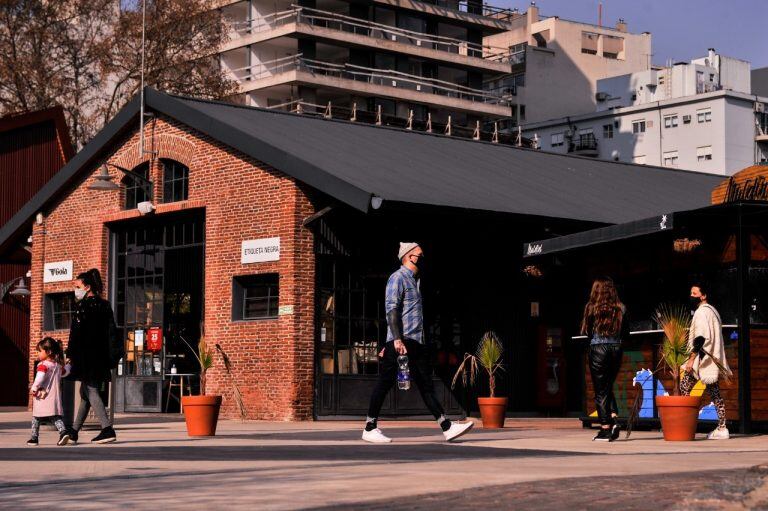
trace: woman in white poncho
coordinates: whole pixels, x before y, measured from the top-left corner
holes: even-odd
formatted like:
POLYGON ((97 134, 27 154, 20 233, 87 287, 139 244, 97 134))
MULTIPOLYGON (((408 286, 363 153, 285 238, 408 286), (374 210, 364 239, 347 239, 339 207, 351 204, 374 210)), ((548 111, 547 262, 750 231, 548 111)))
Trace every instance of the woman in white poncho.
POLYGON ((729 432, 726 425, 725 403, 720 393, 719 380, 722 375, 721 366, 725 372, 729 372, 725 356, 725 350, 722 332, 722 322, 718 312, 707 300, 706 287, 700 283, 691 287, 690 299, 692 307, 695 311, 692 320, 688 341, 688 347, 691 352, 689 359, 683 366, 684 375, 681 384, 682 395, 689 395, 698 380, 705 384, 708 392, 716 409, 718 418, 718 427, 708 435, 708 439, 729 439, 729 432), (703 342, 703 351, 700 353, 694 349, 694 341, 699 338, 698 343, 703 342), (721 367, 712 358, 716 357, 721 367))

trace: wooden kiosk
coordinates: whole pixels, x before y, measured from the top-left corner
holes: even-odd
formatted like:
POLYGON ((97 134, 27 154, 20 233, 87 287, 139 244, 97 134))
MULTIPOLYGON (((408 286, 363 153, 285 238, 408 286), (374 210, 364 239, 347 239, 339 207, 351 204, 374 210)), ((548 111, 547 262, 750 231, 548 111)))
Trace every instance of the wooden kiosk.
MULTIPOLYGON (((594 398, 586 362, 587 340, 577 329, 593 278, 606 274, 615 280, 621 297, 628 308, 632 333, 624 345, 624 361, 614 390, 618 401, 620 416, 625 416, 637 392, 634 382, 639 382, 643 390, 642 424, 658 426, 658 416, 653 397, 671 388, 669 375, 649 376, 657 366, 662 335, 655 320, 655 311, 661 303, 686 303, 692 281, 702 279, 710 286, 709 300, 719 311, 723 320, 727 361, 734 373, 731 383, 721 384, 730 426, 742 433, 768 429, 768 165, 755 165, 725 180, 712 191, 712 205, 696 210, 670 213, 647 219, 524 244, 524 264, 536 267, 540 288, 546 289, 545 296, 557 293, 556 306, 547 308, 546 300, 541 305, 541 315, 564 326, 566 342, 583 345, 585 363, 582 394, 584 405, 583 423, 587 426, 596 421, 594 398)), ((699 417, 702 429, 711 428, 717 418, 706 397, 699 417)))

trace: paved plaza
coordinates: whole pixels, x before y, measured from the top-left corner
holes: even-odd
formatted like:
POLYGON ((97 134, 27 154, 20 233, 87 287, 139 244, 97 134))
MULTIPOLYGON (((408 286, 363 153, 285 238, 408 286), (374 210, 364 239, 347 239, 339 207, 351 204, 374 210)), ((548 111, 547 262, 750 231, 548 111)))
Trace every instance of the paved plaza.
POLYGON ((221 421, 217 438, 188 439, 180 415, 126 415, 116 417, 117 444, 92 446, 87 440, 96 432, 82 432, 79 446, 56 447, 56 432, 42 430, 40 447, 27 447, 29 414, 22 411, 0 412, 0 508, 5 509, 69 509, 337 509, 606 509, 768 509, 768 436, 737 436, 726 442, 705 441, 702 434, 696 442, 664 443, 659 432, 636 431, 629 440, 606 443, 590 442, 591 434, 574 419, 508 419, 505 430, 488 431, 478 428, 454 444, 446 444, 433 422, 382 422, 382 428, 396 440, 391 445, 368 445, 360 441, 360 422, 318 422, 286 423, 221 421))

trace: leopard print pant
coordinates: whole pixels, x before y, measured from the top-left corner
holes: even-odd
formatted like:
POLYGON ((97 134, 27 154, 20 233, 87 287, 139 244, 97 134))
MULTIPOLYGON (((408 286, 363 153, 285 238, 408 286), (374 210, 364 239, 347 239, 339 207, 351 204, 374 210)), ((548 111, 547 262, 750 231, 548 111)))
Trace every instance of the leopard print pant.
MULTIPOLYGON (((726 428, 726 414, 725 403, 720 393, 719 382, 714 382, 716 383, 706 385, 706 389, 709 394, 714 405, 715 406, 718 418, 718 428, 726 428)), ((689 396, 697 381, 691 372, 686 372, 681 382, 681 394, 689 396)))

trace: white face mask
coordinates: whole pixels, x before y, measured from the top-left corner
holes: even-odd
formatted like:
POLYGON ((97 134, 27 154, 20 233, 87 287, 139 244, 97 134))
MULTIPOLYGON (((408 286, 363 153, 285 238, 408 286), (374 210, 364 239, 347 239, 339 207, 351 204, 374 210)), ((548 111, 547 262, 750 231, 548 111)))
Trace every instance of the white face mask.
POLYGON ((75 288, 74 291, 75 297, 77 301, 79 301, 86 297, 87 292, 85 289, 81 288, 75 288))

